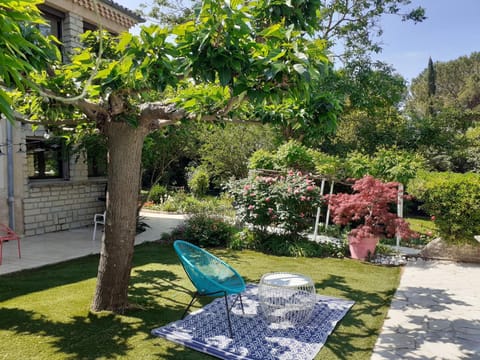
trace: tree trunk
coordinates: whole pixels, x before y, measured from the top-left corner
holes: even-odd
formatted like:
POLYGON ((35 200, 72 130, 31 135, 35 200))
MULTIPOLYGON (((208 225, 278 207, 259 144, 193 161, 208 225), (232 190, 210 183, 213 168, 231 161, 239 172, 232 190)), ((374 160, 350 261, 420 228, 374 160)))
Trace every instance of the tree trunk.
POLYGON ((102 242, 96 289, 92 305, 92 311, 107 310, 122 313, 128 308, 128 291, 136 231, 137 204, 140 187, 140 177, 141 157, 143 142, 147 131, 141 128, 135 128, 123 122, 109 122, 105 130, 108 140, 108 177, 107 208, 105 230, 102 242))

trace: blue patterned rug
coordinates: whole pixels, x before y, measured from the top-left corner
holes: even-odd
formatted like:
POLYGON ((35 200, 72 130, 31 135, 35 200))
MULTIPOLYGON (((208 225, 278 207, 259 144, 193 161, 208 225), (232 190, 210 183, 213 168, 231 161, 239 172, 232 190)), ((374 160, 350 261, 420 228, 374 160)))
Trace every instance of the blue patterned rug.
MULTIPOLYGON (((311 360, 316 356, 337 324, 353 305, 353 301, 317 295, 317 300, 310 319, 304 325, 293 328, 287 328, 267 323, 261 313, 257 295, 257 286, 249 284, 246 292, 242 294, 245 314, 243 314, 238 300, 232 310, 231 316, 234 339, 230 338, 226 316, 224 298, 217 298, 203 308, 187 316, 184 320, 180 320, 152 330, 152 334, 222 359, 263 360, 311 360)), ((234 300, 230 297, 229 304, 234 300)))

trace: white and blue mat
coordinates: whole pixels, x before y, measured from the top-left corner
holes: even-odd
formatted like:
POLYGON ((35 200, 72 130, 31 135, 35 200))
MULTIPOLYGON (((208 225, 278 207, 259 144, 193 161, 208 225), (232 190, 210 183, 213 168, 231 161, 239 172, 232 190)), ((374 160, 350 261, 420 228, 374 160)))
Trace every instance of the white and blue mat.
MULTIPOLYGON (((216 299, 201 309, 189 315, 183 319, 152 330, 152 334, 222 359, 265 360, 311 360, 316 356, 337 324, 353 305, 353 301, 317 295, 317 300, 310 319, 300 326, 287 328, 268 323, 262 315, 257 296, 257 286, 249 284, 246 291, 242 296, 245 314, 243 314, 238 300, 231 312, 231 318, 234 338, 230 339, 225 309, 224 297, 216 299)), ((235 297, 231 296, 229 300, 230 305, 235 297)))

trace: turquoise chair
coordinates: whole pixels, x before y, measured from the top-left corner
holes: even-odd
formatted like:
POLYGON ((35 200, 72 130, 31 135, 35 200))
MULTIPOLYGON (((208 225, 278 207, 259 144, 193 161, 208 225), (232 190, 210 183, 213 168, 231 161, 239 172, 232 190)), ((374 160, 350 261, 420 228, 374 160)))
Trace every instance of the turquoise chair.
POLYGON ((232 337, 232 329, 230 317, 230 312, 238 299, 244 312, 241 294, 245 289, 245 283, 242 277, 230 266, 218 258, 206 251, 188 242, 181 240, 174 241, 174 248, 178 256, 187 275, 196 289, 188 306, 184 312, 182 318, 183 320, 191 306, 199 296, 223 296, 225 300, 226 310, 230 336, 232 337), (238 295, 229 307, 227 295, 236 294, 238 295))

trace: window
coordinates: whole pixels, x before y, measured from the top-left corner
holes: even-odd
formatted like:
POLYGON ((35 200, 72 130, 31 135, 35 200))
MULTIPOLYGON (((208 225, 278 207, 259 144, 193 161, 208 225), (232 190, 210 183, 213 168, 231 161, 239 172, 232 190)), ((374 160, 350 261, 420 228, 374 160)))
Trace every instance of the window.
MULTIPOLYGON (((53 35, 60 41, 62 41, 62 24, 64 17, 63 13, 55 9, 42 5, 38 7, 42 11, 42 16, 45 20, 47 24, 40 24, 39 27, 41 33, 45 36, 53 35)), ((64 56, 62 49, 63 48, 61 44, 55 43, 55 44, 59 49, 62 55, 62 61, 64 56)))
POLYGON ((107 148, 106 139, 102 135, 96 134, 93 134, 83 137, 80 146, 82 148, 86 155, 88 170, 88 177, 99 177, 107 175, 107 148))
POLYGON ((62 22, 64 17, 63 13, 55 9, 43 5, 39 7, 42 12, 42 17, 46 20, 47 24, 43 24, 39 26, 40 29, 43 35, 47 36, 50 35, 54 35, 58 40, 62 41, 62 22))
POLYGON ((26 144, 27 148, 27 159, 28 175, 30 179, 68 179, 68 159, 65 145, 61 139, 42 140, 30 138, 28 139, 26 144))
POLYGON ((90 31, 88 30, 93 31, 99 30, 98 29, 98 27, 96 25, 89 23, 85 21, 83 23, 83 32, 90 31))
POLYGON ((90 151, 87 155, 88 172, 88 176, 91 177, 96 177, 107 176, 107 160, 106 153, 91 153, 90 151))

